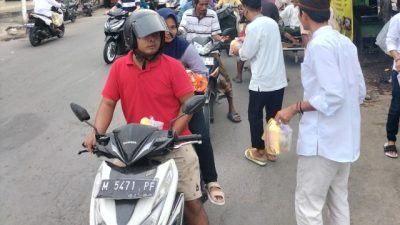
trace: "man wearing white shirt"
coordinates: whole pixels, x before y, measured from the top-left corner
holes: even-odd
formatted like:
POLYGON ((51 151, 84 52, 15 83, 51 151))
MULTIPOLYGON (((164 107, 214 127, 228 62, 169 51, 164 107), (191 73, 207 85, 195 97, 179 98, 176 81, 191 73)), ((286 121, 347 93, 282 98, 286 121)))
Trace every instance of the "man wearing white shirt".
POLYGON ((280 28, 281 32, 282 35, 289 40, 294 44, 299 44, 297 40, 293 37, 297 36, 297 37, 301 35, 301 30, 300 26, 301 26, 299 19, 299 13, 298 0, 291 0, 292 4, 289 5, 285 7, 283 11, 280 12, 280 16, 283 22, 283 26, 280 28))
POLYGON ((328 24, 330 12, 329 8, 330 0, 300 0, 300 20, 306 30, 311 30, 312 36, 305 52, 304 61, 301 66, 301 78, 304 89, 304 95, 303 100, 291 105, 277 113, 275 119, 287 124, 291 118, 298 113, 303 114, 300 121, 297 148, 298 159, 297 174, 297 184, 295 198, 296 221, 298 225, 322 225, 322 210, 324 205, 328 211, 328 224, 343 225, 350 225, 350 213, 348 201, 348 181, 351 163, 357 160, 360 154, 360 126, 361 122, 360 105, 363 101, 366 94, 366 88, 357 53, 357 49, 351 40, 333 29, 328 24))
POLYGON ((249 160, 261 166, 266 165, 268 160, 275 161, 276 157, 272 155, 266 154, 264 142, 261 138, 263 131, 264 118, 263 113, 264 108, 266 112, 266 121, 274 117, 277 112, 281 109, 284 93, 284 89, 287 85, 286 75, 279 29, 278 24, 272 19, 261 14, 261 0, 242 0, 243 10, 243 14, 250 23, 246 27, 246 34, 243 45, 240 49, 236 48, 232 48, 232 53, 240 56, 240 60, 250 62, 251 72, 251 78, 249 86, 249 94, 248 119, 250 124, 251 142, 252 147, 245 151, 245 157, 249 160))
POLYGON ((51 7, 53 6, 57 8, 60 8, 62 4, 54 0, 34 0, 34 13, 35 13, 47 16, 52 18, 52 23, 53 21, 54 26, 58 27, 62 25, 63 19, 59 14, 52 11, 51 12, 51 7))
POLYGON ((387 50, 389 51, 394 60, 393 64, 393 68, 391 74, 392 82, 392 97, 387 119, 386 129, 387 137, 387 141, 384 145, 384 151, 385 155, 391 158, 397 158, 398 154, 397 149, 395 144, 396 140, 396 136, 398 133, 399 128, 400 110, 400 89, 398 76, 400 69, 400 13, 391 18, 386 40, 387 50))

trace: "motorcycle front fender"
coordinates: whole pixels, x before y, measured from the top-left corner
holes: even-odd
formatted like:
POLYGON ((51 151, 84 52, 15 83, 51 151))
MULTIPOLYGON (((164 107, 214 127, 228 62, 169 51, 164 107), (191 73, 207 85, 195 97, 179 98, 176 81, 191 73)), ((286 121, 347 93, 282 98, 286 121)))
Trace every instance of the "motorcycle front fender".
POLYGON ((116 35, 107 35, 106 33, 105 42, 107 42, 112 39, 115 41, 117 40, 119 35, 118 34, 116 35))

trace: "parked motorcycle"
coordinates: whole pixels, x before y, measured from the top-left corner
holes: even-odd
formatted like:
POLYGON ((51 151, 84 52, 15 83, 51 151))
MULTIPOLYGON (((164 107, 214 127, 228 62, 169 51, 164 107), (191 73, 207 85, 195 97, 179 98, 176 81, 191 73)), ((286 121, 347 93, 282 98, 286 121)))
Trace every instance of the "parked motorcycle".
POLYGON ((51 9, 56 12, 60 15, 60 19, 62 22, 61 26, 57 27, 53 24, 52 19, 44 15, 35 13, 31 13, 29 16, 29 21, 27 24, 27 32, 29 35, 29 40, 32 46, 38 46, 42 41, 42 40, 54 37, 62 38, 64 36, 65 28, 64 24, 62 20, 63 16, 63 13, 61 9, 57 9, 53 8, 51 9))
POLYGON ((104 41, 106 42, 104 47, 103 54, 104 61, 108 64, 112 63, 116 59, 117 55, 124 55, 129 51, 126 47, 124 38, 123 34, 124 24, 126 20, 129 15, 127 11, 117 8, 108 12, 109 17, 104 27, 104 31, 106 36, 104 41))
POLYGON ((61 8, 63 12, 64 17, 64 21, 70 20, 71 22, 75 22, 76 18, 77 18, 78 2, 73 0, 65 0, 63 5, 61 8))
POLYGON ((92 0, 84 0, 82 4, 83 4, 82 7, 82 11, 84 14, 84 15, 88 16, 92 16, 93 6, 92 2, 90 1, 92 0))
MULTIPOLYGON (((183 145, 195 143, 201 143, 201 135, 177 136, 173 130, 160 130, 151 126, 136 124, 128 124, 115 129, 111 133, 103 134, 96 133, 96 143, 93 153, 102 160, 94 181, 91 198, 90 211, 90 225, 105 224, 109 225, 126 224, 183 225, 184 197, 182 193, 177 193, 178 173, 174 159, 162 163, 151 159, 152 156, 164 155, 183 145)), ((205 101, 204 96, 194 96, 181 108, 184 114, 191 115, 201 108, 205 101)), ((94 128, 88 121, 90 117, 87 111, 79 105, 71 103, 71 109, 81 122, 85 122, 94 128)), ((171 121, 171 125, 182 115, 171 121)), ((79 154, 88 151, 83 149, 79 154)))

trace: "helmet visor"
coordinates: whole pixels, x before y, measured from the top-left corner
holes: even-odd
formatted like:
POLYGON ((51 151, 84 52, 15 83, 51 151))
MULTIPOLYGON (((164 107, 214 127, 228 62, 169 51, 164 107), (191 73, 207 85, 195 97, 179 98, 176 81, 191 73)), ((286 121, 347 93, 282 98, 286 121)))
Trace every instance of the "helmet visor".
POLYGON ((136 21, 134 25, 134 32, 137 38, 142 38, 155 32, 168 31, 168 29, 163 18, 157 14, 152 14, 154 15, 147 15, 143 17, 136 21))

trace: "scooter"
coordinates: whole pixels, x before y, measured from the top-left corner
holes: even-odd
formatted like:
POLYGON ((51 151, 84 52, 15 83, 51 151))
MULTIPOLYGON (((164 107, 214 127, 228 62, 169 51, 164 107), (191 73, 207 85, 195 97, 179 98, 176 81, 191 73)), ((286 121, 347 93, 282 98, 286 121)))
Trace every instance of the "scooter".
POLYGON ((84 14, 84 15, 88 16, 92 16, 93 6, 92 2, 89 0, 84 0, 82 4, 83 4, 82 7, 82 11, 84 14))
POLYGON ((60 8, 56 9, 53 6, 51 10, 56 12, 60 15, 60 19, 62 22, 61 26, 57 27, 55 27, 52 21, 52 19, 44 15, 35 13, 31 13, 29 16, 29 21, 26 26, 27 28, 27 32, 29 35, 29 40, 32 46, 38 46, 43 41, 41 40, 48 39, 54 37, 62 38, 64 36, 65 28, 63 21, 63 13, 61 9, 60 8))
MULTIPOLYGON (((219 87, 218 83, 219 75, 219 64, 217 60, 212 56, 212 53, 216 53, 222 51, 220 50, 225 49, 225 45, 230 42, 222 43, 214 44, 212 37, 205 37, 197 36, 192 39, 192 43, 202 59, 205 65, 209 70, 209 75, 208 86, 207 90, 205 94, 207 100, 205 105, 203 108, 203 112, 205 117, 206 123, 206 129, 210 130, 209 129, 209 125, 214 122, 214 107, 218 100, 226 96, 219 94, 219 87), (215 77, 210 75, 216 73, 215 77)), ((229 36, 229 40, 233 37, 231 35, 233 32, 231 27, 223 32, 222 31, 221 36, 229 36)))
POLYGON ((77 2, 73 0, 65 0, 64 3, 63 7, 61 7, 61 8, 63 12, 64 18, 63 16, 64 21, 70 20, 71 22, 75 22, 76 18, 77 18, 78 2, 77 2))
MULTIPOLYGON (((159 130, 152 126, 137 124, 128 124, 115 129, 111 133, 103 134, 96 133, 96 143, 93 153, 102 160, 93 185, 90 207, 90 225, 107 224, 107 225, 128 224, 183 225, 184 197, 182 193, 177 193, 178 173, 174 159, 162 163, 151 159, 152 156, 164 155, 183 145, 197 143, 201 143, 201 135, 177 136, 173 130, 159 130)), ((171 121, 171 127, 175 121, 183 115, 191 115, 201 108, 205 101, 204 96, 194 96, 185 103, 182 108, 183 114, 171 121)), ((81 122, 85 122, 96 130, 94 126, 88 122, 90 117, 87 111, 76 103, 71 103, 71 109, 81 122)), ((88 151, 83 149, 79 154, 88 151)))
POLYGON ((123 34, 124 24, 129 14, 128 12, 121 9, 122 8, 118 8, 108 12, 109 17, 104 27, 104 32, 106 36, 105 39, 105 45, 103 51, 103 56, 104 60, 107 64, 111 64, 117 57, 118 55, 122 55, 127 54, 129 50, 126 47, 124 38, 123 34))

